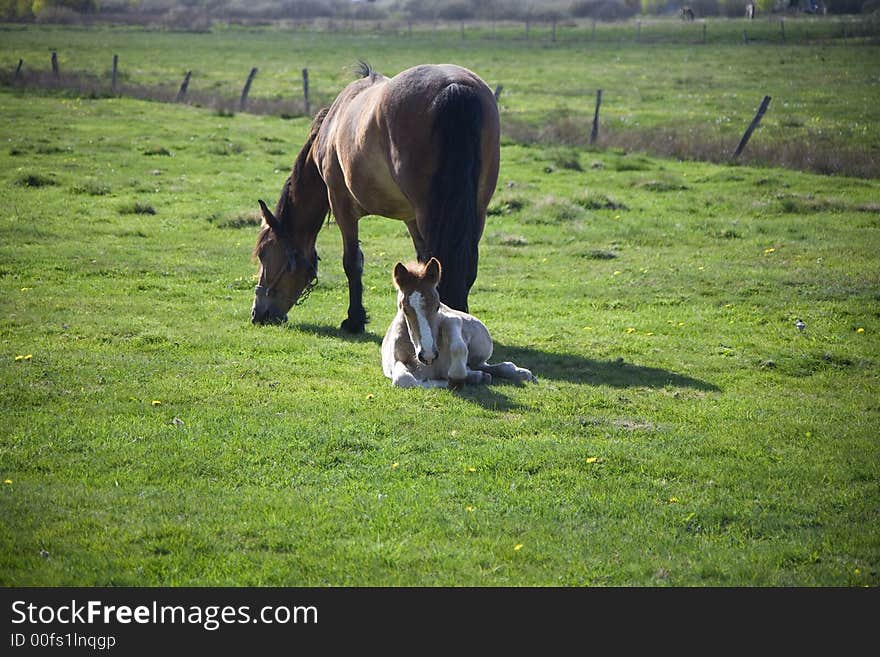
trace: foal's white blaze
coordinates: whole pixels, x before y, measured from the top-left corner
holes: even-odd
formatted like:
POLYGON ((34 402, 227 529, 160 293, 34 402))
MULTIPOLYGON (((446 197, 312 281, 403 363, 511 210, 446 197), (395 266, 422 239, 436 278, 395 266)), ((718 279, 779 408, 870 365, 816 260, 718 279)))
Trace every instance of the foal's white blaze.
POLYGON ((417 349, 422 351, 426 361, 429 363, 433 361, 433 357, 435 353, 435 347, 430 327, 425 312, 425 300, 422 294, 417 291, 413 291, 409 296, 409 304, 415 313, 417 322, 417 331, 418 335, 411 336, 419 343, 415 345, 417 349))

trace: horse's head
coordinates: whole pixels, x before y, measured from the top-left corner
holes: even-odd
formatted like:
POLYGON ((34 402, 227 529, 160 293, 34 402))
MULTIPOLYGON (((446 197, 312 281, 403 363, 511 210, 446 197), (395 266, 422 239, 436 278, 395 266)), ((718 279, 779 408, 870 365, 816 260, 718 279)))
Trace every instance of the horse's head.
POLYGON ((305 251, 297 248, 285 225, 279 222, 261 199, 259 203, 265 224, 260 233, 254 253, 260 264, 258 283, 255 288, 255 293, 252 311, 252 322, 256 324, 279 323, 287 321, 287 313, 292 306, 306 297, 316 282, 318 257, 313 245, 305 251))
POLYGON ((403 313, 416 355, 420 362, 430 365, 438 356, 435 338, 440 299, 437 289, 441 275, 441 266, 439 261, 433 257, 424 265, 409 264, 408 266, 398 262, 393 271, 393 280, 398 292, 398 308, 403 313))

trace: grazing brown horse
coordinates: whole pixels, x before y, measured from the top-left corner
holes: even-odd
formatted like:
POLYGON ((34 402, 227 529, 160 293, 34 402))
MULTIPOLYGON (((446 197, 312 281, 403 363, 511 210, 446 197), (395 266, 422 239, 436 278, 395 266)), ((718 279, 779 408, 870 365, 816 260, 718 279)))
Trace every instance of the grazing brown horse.
POLYGON ((329 108, 321 111, 313 121, 308 137, 284 186, 274 214, 259 200, 264 221, 254 253, 261 262, 252 313, 253 323, 286 321, 288 310, 314 286, 317 276, 316 239, 326 216, 332 211, 343 238, 343 266, 349 285, 349 308, 341 329, 354 333, 363 332, 367 318, 362 301, 363 254, 358 243, 358 220, 365 215, 379 215, 404 221, 408 229, 419 261, 426 262, 432 255, 441 261, 446 273, 438 291, 445 304, 462 311, 468 310, 468 294, 477 276, 478 246, 484 227, 486 210, 498 180, 500 123, 495 95, 475 73, 455 65, 420 65, 387 79, 362 63, 359 79, 346 86, 329 108))

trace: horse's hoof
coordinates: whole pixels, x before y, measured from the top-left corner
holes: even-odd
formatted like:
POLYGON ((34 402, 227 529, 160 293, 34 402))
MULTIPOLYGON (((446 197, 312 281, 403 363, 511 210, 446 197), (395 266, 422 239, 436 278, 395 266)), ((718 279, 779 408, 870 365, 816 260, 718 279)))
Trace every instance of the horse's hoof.
POLYGON ((454 390, 460 390, 464 387, 466 383, 466 379, 448 379, 448 388, 454 390))
POLYGON ((354 321, 350 319, 343 320, 340 327, 343 331, 354 334, 359 334, 365 332, 365 323, 361 321, 359 322, 354 321))

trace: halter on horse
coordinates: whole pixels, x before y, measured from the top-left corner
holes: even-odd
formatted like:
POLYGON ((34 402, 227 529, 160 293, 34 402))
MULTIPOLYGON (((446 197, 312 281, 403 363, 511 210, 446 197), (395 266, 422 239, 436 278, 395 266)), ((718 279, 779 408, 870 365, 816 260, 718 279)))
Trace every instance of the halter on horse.
POLYGON ((437 258, 431 258, 427 264, 396 265, 393 271, 393 280, 398 292, 398 311, 383 339, 382 348, 383 371, 396 387, 443 387, 492 382, 493 376, 518 382, 537 381, 536 377, 528 370, 507 362, 492 364, 487 363, 493 352, 493 342, 485 325, 474 316, 451 308, 441 302, 437 289, 441 279, 441 266, 437 258))
POLYGON ((495 95, 475 73, 455 65, 422 65, 388 79, 362 64, 361 77, 344 88, 330 108, 320 111, 285 183, 274 213, 260 200, 263 223, 254 252, 260 261, 259 282, 256 287, 251 319, 255 323, 286 321, 288 311, 316 283, 318 258, 314 243, 327 215, 332 212, 343 238, 343 266, 349 284, 349 308, 341 328, 354 333, 363 332, 367 318, 362 301, 363 254, 358 241, 358 220, 372 214, 403 220, 407 227, 420 263, 436 255, 448 272, 438 290, 443 301, 453 307, 467 312, 469 292, 477 276, 478 246, 483 230, 487 207, 497 183, 500 148, 500 123, 495 95))

